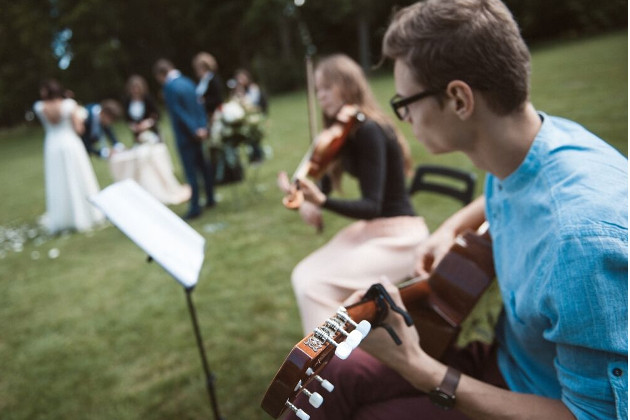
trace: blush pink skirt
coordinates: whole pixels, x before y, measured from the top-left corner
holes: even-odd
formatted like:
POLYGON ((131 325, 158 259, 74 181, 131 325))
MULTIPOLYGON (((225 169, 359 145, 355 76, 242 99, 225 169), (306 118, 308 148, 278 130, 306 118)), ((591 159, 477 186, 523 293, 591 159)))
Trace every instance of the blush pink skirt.
POLYGON ((400 216, 396 217, 357 221, 337 233, 328 243, 305 258, 293 269, 291 281, 296 297, 305 334, 309 333, 334 314, 338 308, 354 291, 368 289, 372 284, 377 283, 382 276, 386 276, 395 284, 414 272, 416 247, 429 236, 429 231, 422 217, 400 216))

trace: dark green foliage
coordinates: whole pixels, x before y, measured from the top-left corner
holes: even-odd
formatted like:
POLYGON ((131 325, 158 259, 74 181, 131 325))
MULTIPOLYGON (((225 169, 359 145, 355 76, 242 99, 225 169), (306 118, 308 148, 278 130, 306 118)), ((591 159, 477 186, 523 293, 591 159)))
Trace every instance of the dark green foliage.
MULTIPOLYGON (((280 92, 304 86, 304 58, 309 36, 318 54, 341 52, 351 55, 367 69, 380 60, 380 43, 393 8, 412 4, 413 0, 307 0, 304 6, 296 8, 291 0, 108 0, 0 0, 0 107, 0 128, 22 122, 25 113, 37 98, 38 85, 42 78, 55 77, 76 93, 76 98, 83 103, 97 101, 107 97, 121 98, 125 79, 134 72, 142 75, 150 82, 153 93, 159 92, 150 70, 156 58, 169 57, 184 73, 191 74, 191 59, 198 51, 209 51, 217 57, 224 80, 228 80, 237 67, 248 67, 269 93, 280 92), (68 70, 60 70, 51 49, 54 33, 68 27, 74 32, 70 44, 74 56, 68 70), (359 27, 365 28, 361 38, 359 27)), ((620 0, 593 2, 582 0, 528 1, 504 0, 514 13, 528 41, 538 41, 560 36, 582 34, 627 27, 627 2, 620 0)))

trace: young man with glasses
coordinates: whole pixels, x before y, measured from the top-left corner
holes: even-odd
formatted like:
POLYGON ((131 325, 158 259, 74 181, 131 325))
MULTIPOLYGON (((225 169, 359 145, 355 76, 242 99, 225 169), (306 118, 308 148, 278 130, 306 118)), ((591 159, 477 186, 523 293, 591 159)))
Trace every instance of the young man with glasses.
MULTIPOLYGON (((318 410, 310 410, 311 419, 484 419, 505 418, 562 419, 627 419, 627 298, 628 277, 627 240, 627 158, 576 123, 536 111, 529 101, 530 54, 510 13, 500 0, 428 0, 403 9, 394 17, 383 42, 384 55, 394 60, 396 94, 391 104, 398 117, 412 125, 414 135, 431 153, 464 152, 476 166, 488 172, 484 195, 448 219, 420 248, 417 272, 428 273, 446 253, 459 233, 489 220, 495 267, 504 305, 493 346, 474 345, 450 354, 443 363, 432 358, 422 350, 422 343, 432 337, 418 337, 415 328, 405 326, 400 316, 391 313, 387 320, 404 342, 397 347, 382 328, 376 328, 346 362, 334 359, 321 374, 337 387, 318 410)), ((393 298, 402 305, 397 288, 386 285, 393 298)))

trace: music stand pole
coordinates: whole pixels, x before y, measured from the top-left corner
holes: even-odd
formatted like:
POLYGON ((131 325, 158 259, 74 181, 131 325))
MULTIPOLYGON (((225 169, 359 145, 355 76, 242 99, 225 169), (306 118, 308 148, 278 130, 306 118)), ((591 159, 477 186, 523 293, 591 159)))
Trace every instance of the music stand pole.
POLYGON ((215 378, 214 374, 210 371, 198 324, 196 312, 191 295, 194 287, 189 288, 184 288, 195 335, 201 358, 203 367, 206 377, 206 382, 208 393, 213 411, 215 420, 223 420, 219 412, 214 385, 215 378))

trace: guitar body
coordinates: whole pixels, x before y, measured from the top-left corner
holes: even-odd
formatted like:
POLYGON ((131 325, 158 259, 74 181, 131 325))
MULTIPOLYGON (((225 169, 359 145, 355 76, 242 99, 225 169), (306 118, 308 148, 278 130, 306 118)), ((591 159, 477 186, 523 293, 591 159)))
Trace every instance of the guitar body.
POLYGON ((480 236, 471 232, 466 232, 459 237, 449 252, 435 269, 427 281, 426 290, 422 295, 406 291, 405 286, 400 290, 403 301, 416 326, 422 341, 422 348, 431 356, 440 360, 448 348, 453 345, 461 329, 461 325, 470 313, 479 299, 490 285, 495 275, 492 259, 492 250, 489 235, 480 236))
MULTIPOLYGON (((441 359, 448 348, 452 346, 460 331, 461 325, 494 278, 491 243, 489 235, 466 232, 457 238, 454 244, 429 277, 399 286, 402 299, 421 337, 422 347, 432 357, 441 359)), ((274 418, 280 417, 297 396, 316 376, 334 355, 336 345, 323 338, 321 333, 313 332, 295 345, 269 386, 261 404, 262 408, 274 418), (309 367, 313 372, 308 375, 309 367)), ((363 319, 377 325, 385 317, 387 310, 382 303, 371 299, 366 299, 347 308, 347 314, 356 324, 363 319)), ((329 338, 340 344, 345 340, 346 335, 324 324, 322 327, 329 338)), ((339 313, 328 320, 340 325, 348 333, 354 330, 353 322, 346 321, 339 313)))

